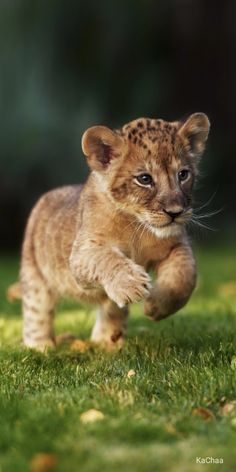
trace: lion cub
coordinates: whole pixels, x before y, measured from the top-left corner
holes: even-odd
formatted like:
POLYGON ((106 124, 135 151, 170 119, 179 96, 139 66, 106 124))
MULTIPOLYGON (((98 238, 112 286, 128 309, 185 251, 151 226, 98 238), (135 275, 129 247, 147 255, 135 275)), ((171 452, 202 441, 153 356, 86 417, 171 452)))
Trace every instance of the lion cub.
POLYGON ((54 306, 60 297, 68 296, 98 305, 97 319, 92 334, 92 340, 108 347, 120 347, 123 343, 129 304, 145 299, 145 315, 157 321, 179 310, 188 300, 195 286, 196 278, 195 262, 186 233, 185 225, 191 218, 191 196, 199 158, 204 150, 210 126, 207 116, 197 112, 183 122, 167 122, 160 119, 137 119, 114 131, 104 126, 95 126, 87 130, 82 137, 82 148, 92 172, 84 186, 70 186, 57 189, 43 195, 34 208, 29 218, 24 239, 20 274, 24 321, 23 338, 26 346, 42 350, 55 344, 53 325, 54 306), (157 275, 153 284, 147 272, 151 267, 157 275))

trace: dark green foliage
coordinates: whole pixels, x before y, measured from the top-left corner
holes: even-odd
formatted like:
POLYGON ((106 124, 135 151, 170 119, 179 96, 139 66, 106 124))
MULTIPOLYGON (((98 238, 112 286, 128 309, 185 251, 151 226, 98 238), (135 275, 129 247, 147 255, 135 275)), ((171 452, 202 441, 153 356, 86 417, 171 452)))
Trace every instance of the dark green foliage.
POLYGON ((0 235, 0 243, 6 247, 19 247, 26 218, 30 209, 41 193, 56 186, 83 181, 88 172, 80 146, 82 133, 87 127, 97 124, 117 127, 139 116, 161 117, 167 120, 175 120, 194 111, 202 111, 208 114, 212 125, 209 143, 202 167, 204 174, 208 176, 200 190, 197 205, 203 203, 217 190, 217 194, 210 208, 217 209, 225 205, 217 226, 225 227, 225 221, 230 221, 235 226, 233 218, 228 218, 235 213, 230 201, 235 200, 235 165, 234 112, 236 107, 233 83, 235 75, 234 47, 236 43, 234 21, 234 1, 214 3, 214 12, 209 2, 199 0, 195 3, 163 0, 121 0, 117 2, 88 0, 59 0, 41 1, 21 0, 9 1, 5 0, 0 3, 0 101, 1 105, 0 124, 0 212, 4 220, 0 235))

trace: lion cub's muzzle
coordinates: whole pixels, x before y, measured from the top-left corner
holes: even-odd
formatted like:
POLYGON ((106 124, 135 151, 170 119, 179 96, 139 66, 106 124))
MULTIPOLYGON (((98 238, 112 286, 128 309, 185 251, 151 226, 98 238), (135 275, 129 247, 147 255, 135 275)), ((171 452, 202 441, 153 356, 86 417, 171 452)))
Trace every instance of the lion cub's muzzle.
POLYGON ((164 213, 168 215, 171 219, 172 221, 176 221, 174 220, 179 217, 183 214, 183 208, 177 208, 179 209, 169 210, 163 209, 164 213))

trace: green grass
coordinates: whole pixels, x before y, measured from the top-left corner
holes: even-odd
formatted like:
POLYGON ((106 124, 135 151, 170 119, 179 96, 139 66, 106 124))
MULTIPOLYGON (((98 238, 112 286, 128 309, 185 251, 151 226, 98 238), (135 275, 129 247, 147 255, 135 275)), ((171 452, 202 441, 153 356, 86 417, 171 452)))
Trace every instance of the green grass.
MULTIPOLYGON (((2 257, 0 267, 0 422, 0 472, 14 472, 29 470, 31 460, 37 452, 53 454, 59 459, 55 471, 110 472, 140 472, 175 471, 180 472, 217 470, 232 471, 236 469, 236 412, 226 416, 221 416, 221 403, 236 400, 236 294, 224 295, 219 294, 219 286, 227 281, 236 280, 236 255, 232 247, 204 248, 198 251, 199 271, 199 286, 188 305, 178 314, 158 324, 149 321, 142 315, 142 304, 132 307, 126 348, 120 353, 106 354, 96 349, 84 354, 63 349, 45 355, 25 350, 20 346, 21 330, 20 303, 9 305, 5 299, 6 286, 17 279, 17 263, 15 258, 2 257), (91 408, 99 409, 104 415, 104 420, 89 424, 82 424, 80 414, 91 408), (195 459, 199 456, 223 457, 224 465, 198 465, 195 459), (193 414, 193 408, 204 407, 213 412, 214 418, 208 421, 193 414), (127 374, 130 369, 135 369, 136 375, 128 379, 127 374)), ((72 331, 81 338, 88 338, 94 319, 94 311, 64 301, 59 307, 56 319, 56 332, 72 331)))

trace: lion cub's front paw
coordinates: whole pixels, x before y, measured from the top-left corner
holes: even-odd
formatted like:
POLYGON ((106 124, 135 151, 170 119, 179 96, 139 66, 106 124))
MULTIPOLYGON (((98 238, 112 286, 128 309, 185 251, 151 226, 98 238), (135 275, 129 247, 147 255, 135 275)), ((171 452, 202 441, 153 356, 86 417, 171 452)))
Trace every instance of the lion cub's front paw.
POLYGON ((152 287, 151 280, 149 276, 142 267, 135 265, 129 269, 127 272, 123 271, 116 274, 111 282, 104 287, 110 299, 112 300, 121 308, 130 303, 137 302, 147 297, 152 287))
POLYGON ((45 340, 38 341, 30 340, 24 341, 24 343, 25 347, 36 350, 40 352, 45 353, 49 350, 55 348, 55 341, 52 339, 43 339, 45 340))
POLYGON ((148 299, 147 301, 146 299, 144 306, 144 310, 145 316, 154 321, 158 321, 164 318, 169 314, 167 310, 163 312, 163 311, 160 306, 158 306, 157 302, 150 299, 148 299))
POLYGON ((172 291, 158 291, 160 292, 154 290, 146 300, 144 306, 144 312, 147 317, 155 321, 159 321, 178 311, 186 302, 186 298, 180 296, 180 295, 176 296, 172 291))

